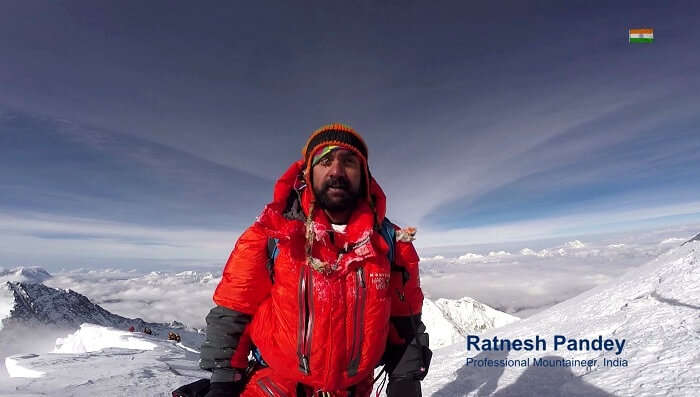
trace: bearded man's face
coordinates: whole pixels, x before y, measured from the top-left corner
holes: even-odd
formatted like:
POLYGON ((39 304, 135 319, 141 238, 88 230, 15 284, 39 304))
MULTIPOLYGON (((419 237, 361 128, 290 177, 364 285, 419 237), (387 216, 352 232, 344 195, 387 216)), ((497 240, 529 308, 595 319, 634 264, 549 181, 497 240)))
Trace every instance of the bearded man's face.
POLYGON ((344 149, 335 149, 321 159, 312 169, 312 187, 318 204, 321 208, 333 212, 343 211, 353 209, 359 200, 362 182, 362 161, 354 152, 344 149))

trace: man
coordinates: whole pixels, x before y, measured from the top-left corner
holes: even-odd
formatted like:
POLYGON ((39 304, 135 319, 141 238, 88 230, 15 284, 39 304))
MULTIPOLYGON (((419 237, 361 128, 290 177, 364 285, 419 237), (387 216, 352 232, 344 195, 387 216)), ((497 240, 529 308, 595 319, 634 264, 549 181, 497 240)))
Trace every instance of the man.
POLYGON ((420 381, 427 371, 430 353, 420 316, 423 297, 419 284, 418 257, 412 243, 414 230, 403 230, 388 223, 397 238, 391 242, 380 232, 385 225, 385 195, 368 170, 366 144, 359 134, 344 124, 330 124, 319 129, 310 136, 302 150, 302 159, 293 163, 276 183, 272 202, 265 206, 255 223, 243 232, 228 260, 221 281, 214 294, 215 306, 207 317, 207 338, 202 347, 200 366, 212 371, 211 384, 207 397, 226 396, 368 396, 372 391, 374 369, 382 361, 389 372, 388 395, 420 396, 420 381), (247 358, 251 348, 258 360, 255 371, 246 379, 247 358))

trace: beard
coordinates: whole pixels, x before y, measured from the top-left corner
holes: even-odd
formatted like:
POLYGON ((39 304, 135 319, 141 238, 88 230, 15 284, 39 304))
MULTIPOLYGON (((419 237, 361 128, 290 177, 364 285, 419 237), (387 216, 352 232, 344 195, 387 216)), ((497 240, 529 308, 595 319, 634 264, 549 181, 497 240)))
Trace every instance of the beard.
POLYGON ((323 209, 332 212, 337 212, 351 210, 355 208, 360 198, 360 192, 357 190, 353 191, 349 181, 345 178, 342 177, 338 178, 331 178, 328 180, 318 189, 314 186, 313 190, 318 206, 323 209), (333 196, 330 192, 331 188, 341 189, 341 194, 334 193, 333 196))

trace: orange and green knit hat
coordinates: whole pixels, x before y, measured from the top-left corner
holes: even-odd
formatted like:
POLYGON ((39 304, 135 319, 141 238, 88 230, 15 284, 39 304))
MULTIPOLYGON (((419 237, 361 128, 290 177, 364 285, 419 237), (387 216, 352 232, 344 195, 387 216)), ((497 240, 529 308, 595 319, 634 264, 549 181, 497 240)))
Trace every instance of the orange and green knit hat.
MULTIPOLYGON (((302 155, 305 161, 305 177, 309 178, 311 169, 320 159, 334 149, 343 148, 352 151, 362 160, 365 180, 364 182, 366 197, 369 201, 369 173, 367 160, 368 156, 368 151, 367 146, 362 137, 352 127, 339 123, 334 123, 325 125, 313 132, 302 149, 302 155)), ((307 184, 312 182, 308 179, 307 184)))

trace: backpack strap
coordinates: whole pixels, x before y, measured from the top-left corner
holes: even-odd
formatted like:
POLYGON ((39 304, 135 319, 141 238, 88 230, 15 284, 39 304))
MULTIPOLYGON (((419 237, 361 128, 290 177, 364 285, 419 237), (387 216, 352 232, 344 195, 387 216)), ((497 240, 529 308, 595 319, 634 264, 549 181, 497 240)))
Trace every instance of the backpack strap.
POLYGON ((395 244, 396 242, 395 237, 396 235, 395 226, 389 219, 385 217, 380 227, 380 232, 389 246, 388 258, 391 265, 391 272, 400 272, 402 276, 402 282, 404 286, 407 283, 410 277, 409 272, 403 266, 398 266, 395 262, 395 244))
POLYGON ((393 223, 386 218, 385 217, 380 226, 380 233, 386 242, 389 247, 389 251, 387 256, 393 268, 395 266, 394 262, 395 254, 395 231, 393 223))
POLYGON ((267 259, 266 267, 269 273, 270 279, 274 284, 274 262, 279 253, 278 246, 277 248, 278 238, 268 238, 267 245, 268 261, 267 259))

